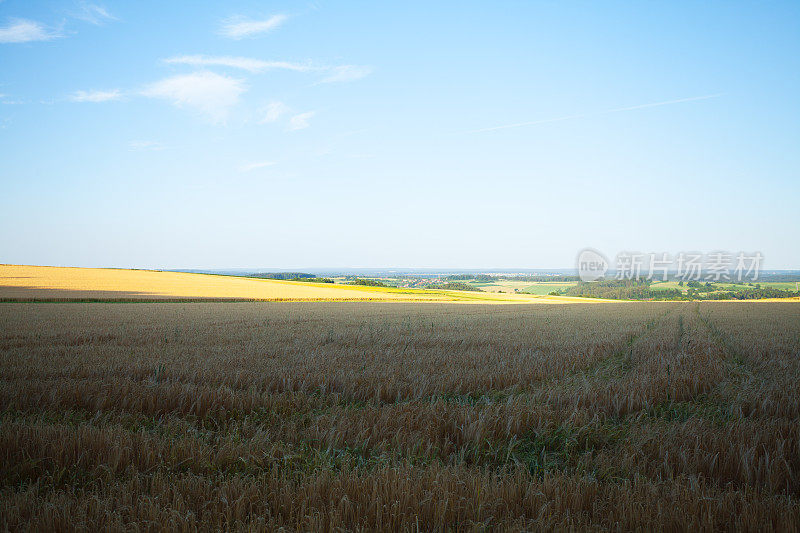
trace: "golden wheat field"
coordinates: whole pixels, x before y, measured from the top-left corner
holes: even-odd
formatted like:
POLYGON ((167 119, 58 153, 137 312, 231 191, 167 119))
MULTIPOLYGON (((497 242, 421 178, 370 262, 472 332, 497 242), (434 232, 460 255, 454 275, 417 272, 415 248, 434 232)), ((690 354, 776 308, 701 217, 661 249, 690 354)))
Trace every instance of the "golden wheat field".
POLYGON ((337 285, 178 272, 142 270, 11 265, 0 265, 0 300, 173 300, 202 299, 280 301, 389 301, 507 303, 567 303, 582 302, 597 303, 596 299, 508 294, 502 295, 453 290, 433 290, 337 285))
POLYGON ((800 520, 800 306, 789 303, 698 303, 497 306, 456 304, 251 302, 247 303, 0 303, 0 527, 6 530, 295 530, 299 531, 518 530, 706 530, 797 531, 800 520))

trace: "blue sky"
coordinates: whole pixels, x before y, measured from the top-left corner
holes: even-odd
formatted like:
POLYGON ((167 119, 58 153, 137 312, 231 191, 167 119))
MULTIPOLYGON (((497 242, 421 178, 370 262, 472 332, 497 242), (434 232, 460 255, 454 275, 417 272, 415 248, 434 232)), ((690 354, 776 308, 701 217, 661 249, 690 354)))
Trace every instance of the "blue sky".
POLYGON ((0 263, 164 268, 305 267, 552 268, 572 266, 578 250, 589 245, 612 256, 622 250, 676 253, 687 250, 762 251, 766 268, 800 268, 800 2, 401 2, 225 2, 63 2, 4 0, 0 12, 0 263))

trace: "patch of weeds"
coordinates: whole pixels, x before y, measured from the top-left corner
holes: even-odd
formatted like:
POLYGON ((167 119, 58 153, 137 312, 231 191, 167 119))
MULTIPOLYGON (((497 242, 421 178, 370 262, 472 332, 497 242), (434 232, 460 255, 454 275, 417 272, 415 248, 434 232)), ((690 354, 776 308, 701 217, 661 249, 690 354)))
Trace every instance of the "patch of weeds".
POLYGON ((538 475, 548 472, 566 470, 572 456, 579 452, 579 443, 575 431, 567 426, 560 426, 554 430, 536 434, 522 442, 519 448, 519 454, 515 455, 515 459, 524 464, 530 473, 538 475))
POLYGON ((280 469, 301 474, 306 474, 324 471, 329 472, 337 472, 347 468, 371 469, 390 464, 392 458, 387 454, 375 453, 364 447, 338 447, 330 446, 323 448, 315 446, 307 441, 297 445, 293 445, 285 453, 274 459, 280 469))
POLYGON ((164 363, 158 363, 155 367, 153 373, 151 377, 151 384, 156 385, 161 383, 165 381, 166 368, 164 363))
POLYGON ((691 419, 698 419, 707 420, 722 425, 732 418, 731 414, 721 405, 714 402, 704 396, 688 401, 677 402, 673 401, 668 401, 655 406, 646 411, 646 416, 650 418, 673 422, 683 423, 691 419))
POLYGON ((514 437, 499 447, 489 446, 484 454, 486 461, 497 466, 506 466, 510 464, 523 464, 531 474, 539 476, 547 472, 570 472, 586 474, 591 471, 585 468, 583 459, 590 458, 596 451, 613 446, 626 436, 629 428, 629 422, 609 419, 604 422, 594 422, 588 425, 577 427, 565 424, 544 431, 534 432, 519 439, 514 437))
POLYGON ((517 387, 501 390, 480 391, 459 394, 457 393, 447 393, 430 396, 427 400, 432 403, 439 401, 456 405, 467 406, 486 405, 503 402, 514 396, 521 395, 525 393, 517 387))

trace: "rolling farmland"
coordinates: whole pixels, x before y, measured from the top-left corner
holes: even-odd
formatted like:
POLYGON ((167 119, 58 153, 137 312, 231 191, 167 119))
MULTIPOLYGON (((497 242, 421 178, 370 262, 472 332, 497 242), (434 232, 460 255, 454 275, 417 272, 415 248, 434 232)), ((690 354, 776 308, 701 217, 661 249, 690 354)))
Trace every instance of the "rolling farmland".
POLYGON ((594 301, 586 299, 508 294, 494 294, 452 290, 435 290, 326 284, 191 273, 145 270, 57 267, 13 265, 0 265, 0 300, 14 300, 143 301, 194 300, 212 299, 217 300, 302 301, 420 301, 498 303, 568 303, 578 301, 594 301))

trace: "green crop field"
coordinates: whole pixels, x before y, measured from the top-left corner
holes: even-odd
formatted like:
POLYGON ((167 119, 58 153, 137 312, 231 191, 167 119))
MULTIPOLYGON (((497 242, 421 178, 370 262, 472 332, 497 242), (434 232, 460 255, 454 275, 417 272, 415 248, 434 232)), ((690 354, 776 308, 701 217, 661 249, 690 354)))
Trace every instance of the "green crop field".
POLYGON ((522 291, 529 294, 544 295, 549 294, 554 291, 559 291, 568 289, 576 285, 578 282, 535 282, 528 285, 522 291))

